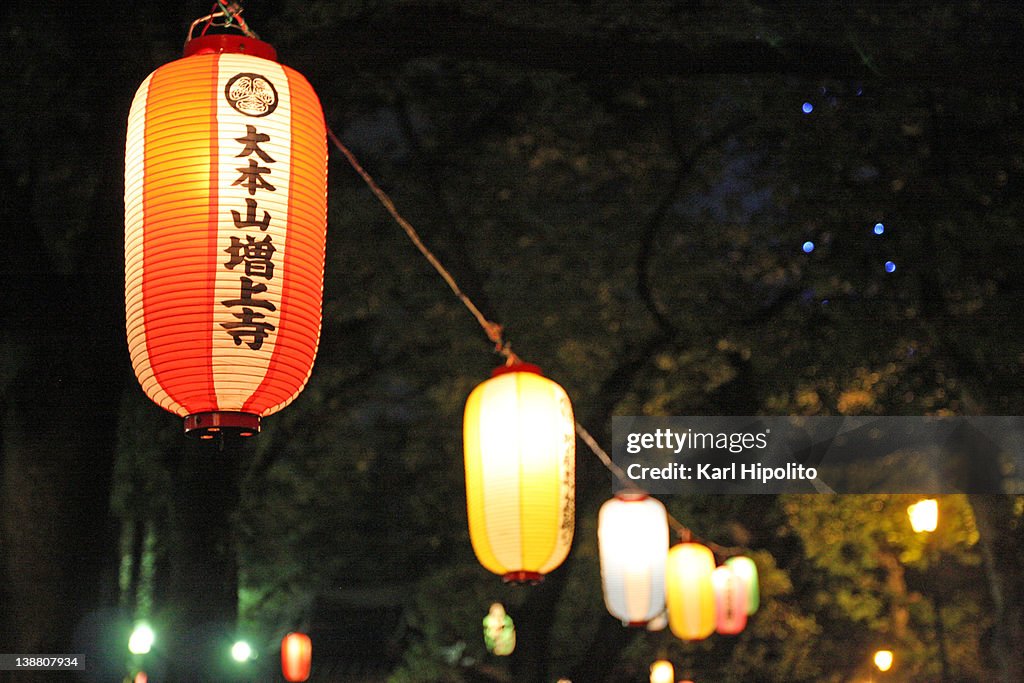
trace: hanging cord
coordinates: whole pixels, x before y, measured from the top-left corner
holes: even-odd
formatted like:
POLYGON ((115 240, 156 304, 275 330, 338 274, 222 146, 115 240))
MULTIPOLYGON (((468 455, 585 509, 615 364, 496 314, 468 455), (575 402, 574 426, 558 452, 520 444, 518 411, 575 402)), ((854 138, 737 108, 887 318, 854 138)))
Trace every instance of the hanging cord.
POLYGON ((242 16, 243 9, 239 2, 223 0, 218 0, 211 8, 210 13, 193 21, 190 27, 186 41, 192 40, 194 31, 199 24, 205 22, 199 37, 205 36, 211 27, 235 27, 246 36, 258 40, 258 34, 250 28, 242 16))
POLYGON ((495 351, 505 357, 508 366, 522 361, 511 350, 511 344, 503 339, 503 330, 502 326, 489 320, 460 288, 454 278, 423 242, 415 228, 402 216, 391 199, 362 166, 352 152, 343 144, 330 127, 327 127, 327 134, 334 145, 345 156, 349 163, 393 218, 402 228, 410 240, 448 285, 451 290, 475 318, 491 342, 495 344, 495 351))
MULTIPOLYGON (((500 325, 489 320, 460 288, 454 278, 424 243, 411 223, 402 216, 393 201, 362 166, 355 156, 328 125, 327 135, 336 148, 344 155, 349 163, 392 217, 402 228, 410 240, 444 280, 455 295, 471 313, 483 329, 489 340, 495 344, 495 351, 505 357, 508 366, 522 361, 511 350, 511 343, 503 339, 503 330, 500 325)), ((612 459, 580 422, 575 421, 575 431, 579 437, 610 472, 621 482, 628 492, 646 494, 644 490, 638 487, 612 459)), ((742 553, 742 549, 725 547, 695 536, 691 530, 668 513, 669 525, 682 542, 699 542, 707 546, 717 555, 724 558, 742 553)))

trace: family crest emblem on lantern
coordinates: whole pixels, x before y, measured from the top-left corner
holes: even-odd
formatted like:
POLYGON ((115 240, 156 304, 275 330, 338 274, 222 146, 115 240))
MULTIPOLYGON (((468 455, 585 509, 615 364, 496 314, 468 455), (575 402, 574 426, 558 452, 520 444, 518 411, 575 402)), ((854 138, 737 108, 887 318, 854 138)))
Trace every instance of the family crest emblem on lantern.
POLYGON ((261 74, 249 73, 240 73, 230 79, 225 87, 225 96, 233 108, 243 114, 254 117, 261 117, 269 115, 276 109, 278 101, 278 95, 273 83, 261 74))

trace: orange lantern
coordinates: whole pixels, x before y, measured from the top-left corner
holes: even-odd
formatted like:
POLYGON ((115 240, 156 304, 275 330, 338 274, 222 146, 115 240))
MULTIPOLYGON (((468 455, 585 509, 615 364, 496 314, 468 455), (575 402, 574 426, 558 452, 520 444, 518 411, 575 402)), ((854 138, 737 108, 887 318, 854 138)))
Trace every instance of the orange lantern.
POLYGON ((536 582, 563 562, 570 550, 574 529, 575 453, 575 424, 569 398, 562 387, 541 375, 539 367, 521 363, 496 369, 491 378, 476 387, 467 400, 464 417, 464 448, 468 517, 472 547, 482 566, 512 582, 536 582))
POLYGON ((211 35, 188 41, 183 58, 158 68, 139 87, 129 114, 125 168, 125 272, 128 345, 135 373, 146 394, 161 407, 184 418, 186 432, 206 439, 225 429, 248 437, 259 430, 260 418, 284 407, 298 395, 309 376, 319 341, 326 227, 326 134, 321 106, 309 83, 299 73, 274 61, 277 53, 265 42, 241 36, 211 35))
POLYGON ((746 627, 748 610, 746 586, 743 581, 729 565, 723 565, 715 569, 712 575, 712 580, 715 598, 716 624, 716 632, 725 635, 737 635, 746 627))
POLYGON ((282 674, 286 681, 293 682, 304 682, 310 677, 312 648, 310 636, 302 633, 290 632, 282 639, 281 648, 281 660, 282 674))
POLYGON ((669 545, 669 529, 666 509, 661 502, 645 495, 620 494, 601 505, 598 521, 598 541, 603 593, 607 610, 626 625, 643 626, 665 611, 665 566, 669 545))
POLYGON ((666 600, 671 631, 682 640, 699 640, 708 637, 715 629, 715 607, 712 574, 715 568, 714 556, 709 548, 697 543, 681 543, 670 549, 666 567, 666 600))

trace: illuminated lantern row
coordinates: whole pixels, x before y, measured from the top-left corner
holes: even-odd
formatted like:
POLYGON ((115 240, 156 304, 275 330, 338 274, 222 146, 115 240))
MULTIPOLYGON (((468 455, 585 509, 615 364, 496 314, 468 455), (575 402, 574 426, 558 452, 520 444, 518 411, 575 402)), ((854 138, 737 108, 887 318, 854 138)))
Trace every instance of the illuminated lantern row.
POLYGON ((319 342, 326 226, 326 136, 322 109, 313 89, 299 73, 276 62, 271 45, 242 36, 210 35, 188 41, 183 58, 156 69, 138 89, 129 115, 125 164, 125 272, 128 345, 135 373, 146 394, 161 407, 184 418, 186 432, 208 439, 223 429, 249 436, 259 430, 260 417, 276 412, 294 399, 308 379, 319 342))
POLYGON ((666 570, 666 600, 670 628, 677 637, 684 640, 698 640, 706 638, 714 632, 716 625, 715 603, 712 579, 715 563, 714 557, 710 549, 698 543, 681 543, 669 549, 666 570))
POLYGON ((282 639, 281 648, 281 662, 282 674, 285 680, 294 683, 300 683, 309 679, 311 669, 312 646, 310 637, 304 633, 290 632, 282 639))
POLYGON ((685 640, 701 640, 715 632, 725 635, 736 635, 745 628, 748 616, 758 610, 759 592, 756 566, 750 558, 740 556, 729 558, 723 566, 716 568, 713 554, 709 548, 697 543, 683 543, 673 547, 669 552, 666 574, 666 600, 670 627, 676 636, 685 640))
POLYGON ((716 621, 716 632, 723 635, 737 635, 745 628, 747 621, 747 596, 744 583, 731 567, 724 565, 715 569, 712 575, 712 581, 715 599, 716 621))
POLYGON ((601 505, 598 521, 598 541, 603 593, 606 606, 610 613, 627 625, 643 626, 665 612, 665 566, 669 545, 669 529, 666 509, 659 500, 643 495, 620 494, 601 505))
POLYGON ((560 385, 542 376, 536 366, 519 363, 494 370, 492 377, 476 387, 467 400, 464 417, 464 450, 468 515, 471 541, 477 558, 485 568, 513 582, 536 582, 563 562, 570 549, 574 528, 575 460, 575 424, 569 397, 560 385))

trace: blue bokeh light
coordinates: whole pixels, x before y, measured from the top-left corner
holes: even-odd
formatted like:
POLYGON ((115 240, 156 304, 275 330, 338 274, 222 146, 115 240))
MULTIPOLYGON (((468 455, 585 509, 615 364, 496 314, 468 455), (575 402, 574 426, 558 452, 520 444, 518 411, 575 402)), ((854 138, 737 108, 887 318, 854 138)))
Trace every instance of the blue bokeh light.
POLYGON ((885 270, 887 273, 891 273, 895 272, 896 268, 896 264, 892 261, 887 261, 884 265, 885 270))
POLYGON ((815 244, 811 241, 807 241, 802 244, 802 249, 804 253, 811 253, 815 248, 815 244))
POLYGON ((802 111, 806 114, 810 114, 814 109, 813 105, 809 102, 804 102, 802 106, 802 111))
POLYGON ((873 230, 874 234, 879 235, 883 234, 885 231, 885 227, 883 223, 880 222, 875 224, 873 230))

